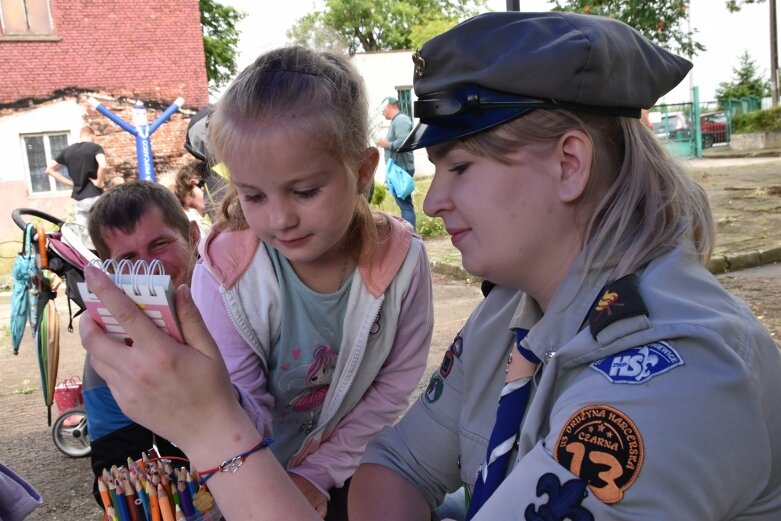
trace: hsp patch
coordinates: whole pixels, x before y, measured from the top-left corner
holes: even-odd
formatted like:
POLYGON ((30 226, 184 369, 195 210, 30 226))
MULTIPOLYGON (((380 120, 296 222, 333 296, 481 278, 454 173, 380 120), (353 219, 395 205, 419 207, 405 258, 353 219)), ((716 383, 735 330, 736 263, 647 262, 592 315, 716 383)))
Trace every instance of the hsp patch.
POLYGON ((606 405, 596 405, 582 408, 572 415, 562 430, 555 448, 554 459, 575 475, 587 482, 594 495, 604 503, 611 504, 620 501, 624 493, 635 481, 642 466, 644 455, 644 449, 642 439, 634 423, 622 412, 606 405))
POLYGON ((639 347, 629 349, 611 356, 593 362, 590 367, 602 374, 612 383, 640 384, 658 375, 684 364, 683 360, 675 349, 665 342, 658 342, 639 347))
POLYGON ((427 388, 423 396, 426 402, 433 403, 437 401, 441 396, 443 392, 444 388, 444 380, 438 374, 434 374, 431 378, 427 388))

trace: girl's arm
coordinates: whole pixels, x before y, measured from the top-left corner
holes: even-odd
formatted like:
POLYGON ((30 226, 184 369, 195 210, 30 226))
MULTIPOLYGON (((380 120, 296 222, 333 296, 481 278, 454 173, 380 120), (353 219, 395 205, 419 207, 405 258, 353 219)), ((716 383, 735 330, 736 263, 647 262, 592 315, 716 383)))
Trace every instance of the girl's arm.
POLYGON ((425 370, 433 327, 433 312, 430 268, 425 251, 421 248, 418 264, 402 304, 393 346, 388 358, 371 386, 354 409, 343 418, 333 435, 299 465, 289 470, 305 477, 324 492, 351 476, 355 470, 368 442, 381 428, 394 422, 409 404, 410 397, 425 370))
POLYGON ((192 297, 204 318, 204 322, 219 348, 232 382, 255 400, 253 405, 242 398, 242 404, 255 419, 257 430, 267 436, 271 434, 274 398, 267 390, 267 381, 266 364, 238 333, 229 315, 220 291, 220 284, 206 268, 202 262, 198 262, 193 273, 192 282, 192 297))
MULTIPOLYGON (((235 394, 220 354, 184 285, 177 288, 176 301, 177 314, 186 344, 180 344, 157 328, 141 310, 98 269, 89 266, 84 269, 86 282, 133 339, 132 348, 108 336, 85 313, 79 325, 82 343, 90 354, 93 367, 105 379, 122 410, 132 419, 173 442, 187 454, 196 468, 209 469, 255 446, 261 439, 253 424, 235 399, 235 394)), ((265 449, 251 454, 236 472, 219 472, 207 484, 226 519, 256 520, 316 520, 320 519, 289 479, 271 452, 265 449)))

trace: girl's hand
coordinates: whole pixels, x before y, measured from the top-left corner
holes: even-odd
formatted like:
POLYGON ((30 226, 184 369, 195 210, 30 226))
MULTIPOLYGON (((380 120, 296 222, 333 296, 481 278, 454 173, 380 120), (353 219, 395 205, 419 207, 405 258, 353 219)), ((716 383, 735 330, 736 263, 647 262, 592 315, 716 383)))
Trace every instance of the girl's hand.
POLYGON ((132 419, 174 443, 186 452, 200 440, 217 439, 225 435, 229 425, 241 424, 245 414, 235 397, 235 393, 217 347, 205 327, 199 313, 192 300, 187 286, 180 286, 176 292, 176 305, 177 315, 186 345, 180 344, 153 324, 136 305, 100 270, 87 266, 84 271, 86 281, 90 288, 101 300, 133 340, 132 348, 107 335, 89 316, 83 316, 79 326, 82 343, 91 356, 91 362, 96 371, 105 379, 114 397, 124 413, 132 419))
POLYGON ((323 518, 326 518, 328 498, 321 492, 304 477, 295 473, 289 472, 288 475, 299 490, 309 502, 319 515, 323 518))

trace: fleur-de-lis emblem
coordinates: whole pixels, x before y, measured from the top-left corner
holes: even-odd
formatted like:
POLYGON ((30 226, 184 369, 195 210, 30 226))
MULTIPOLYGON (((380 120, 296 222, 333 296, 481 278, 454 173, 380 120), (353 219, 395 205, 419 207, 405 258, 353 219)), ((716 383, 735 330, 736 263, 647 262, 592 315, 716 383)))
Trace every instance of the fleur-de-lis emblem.
POLYGON ((572 479, 562 485, 557 477, 551 473, 547 473, 538 480, 536 491, 538 498, 547 494, 548 502, 536 508, 534 504, 529 504, 524 513, 524 520, 531 521, 567 520, 574 521, 595 521, 592 513, 580 504, 586 496, 586 482, 579 479, 572 479))
POLYGON ((423 76, 426 64, 420 53, 420 49, 416 49, 412 56, 412 59, 415 66, 414 74, 415 80, 423 76))

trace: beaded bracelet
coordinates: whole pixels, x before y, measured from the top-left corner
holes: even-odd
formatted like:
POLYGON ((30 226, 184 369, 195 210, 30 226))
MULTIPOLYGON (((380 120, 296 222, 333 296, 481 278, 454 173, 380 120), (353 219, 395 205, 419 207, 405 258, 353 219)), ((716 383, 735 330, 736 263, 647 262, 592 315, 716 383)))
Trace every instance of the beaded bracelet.
POLYGON ((223 462, 218 466, 200 473, 199 485, 204 485, 208 479, 209 479, 218 472, 228 472, 235 473, 247 458, 251 454, 267 447, 275 441, 270 438, 264 438, 259 444, 248 450, 230 459, 223 462))

